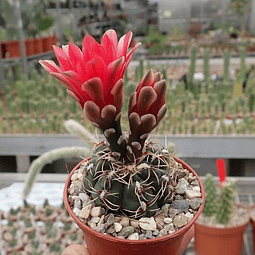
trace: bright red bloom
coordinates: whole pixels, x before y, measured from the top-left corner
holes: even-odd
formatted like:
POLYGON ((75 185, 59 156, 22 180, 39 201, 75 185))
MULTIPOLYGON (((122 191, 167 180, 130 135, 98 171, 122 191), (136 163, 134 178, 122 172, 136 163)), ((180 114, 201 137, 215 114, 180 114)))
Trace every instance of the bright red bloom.
POLYGON ((162 74, 154 72, 151 69, 143 78, 136 90, 133 94, 130 99, 129 108, 129 115, 133 113, 138 114, 140 118, 145 115, 149 114, 155 117, 155 126, 161 120, 164 115, 166 111, 165 99, 166 97, 166 81, 162 79, 162 74))
POLYGON ((60 67, 58 67, 52 60, 41 60, 40 63, 46 70, 62 82, 67 87, 69 95, 79 102, 82 108, 84 108, 85 103, 89 101, 93 102, 98 106, 100 112, 106 105, 111 105, 115 106, 117 115, 120 111, 123 103, 123 79, 124 73, 131 59, 134 52, 141 43, 137 43, 133 49, 128 54, 128 50, 132 37, 132 33, 129 32, 118 40, 116 32, 113 30, 109 30, 104 33, 100 45, 94 38, 88 34, 84 38, 82 44, 82 52, 77 45, 69 43, 69 45, 61 48, 53 45, 55 54, 58 60, 60 67))
POLYGON ((217 159, 216 161, 218 174, 220 187, 222 186, 222 183, 226 181, 226 170, 225 163, 224 159, 217 159))

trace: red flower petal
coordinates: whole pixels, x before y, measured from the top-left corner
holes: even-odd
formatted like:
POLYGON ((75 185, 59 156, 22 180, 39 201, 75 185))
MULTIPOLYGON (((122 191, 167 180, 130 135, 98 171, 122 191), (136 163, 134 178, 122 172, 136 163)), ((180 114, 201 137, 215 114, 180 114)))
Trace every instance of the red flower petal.
POLYGON ((75 45, 71 43, 69 43, 69 52, 70 62, 74 70, 77 71, 77 65, 78 63, 83 61, 83 58, 82 53, 78 46, 75 45))
POLYGON ((149 86, 145 86, 147 87, 142 87, 140 91, 138 96, 137 97, 137 113, 141 116, 148 113, 149 110, 152 105, 156 100, 157 99, 157 95, 153 88, 149 86))
POLYGON ((119 79, 121 80, 118 80, 112 89, 110 93, 113 95, 114 99, 114 104, 117 110, 117 112, 118 114, 121 110, 124 100, 124 83, 123 79, 119 79))
POLYGON ((103 84, 100 78, 96 77, 93 78, 87 81, 83 84, 81 88, 83 89, 90 98, 93 101, 101 108, 103 107, 104 99, 103 88, 103 84))
POLYGON ((71 65, 70 61, 64 51, 59 47, 55 45, 53 45, 53 49, 58 61, 60 66, 63 71, 70 70, 72 69, 72 65, 71 65))
POLYGON ((117 58, 119 58, 126 55, 132 38, 132 33, 130 30, 129 32, 120 38, 118 46, 117 54, 117 58))

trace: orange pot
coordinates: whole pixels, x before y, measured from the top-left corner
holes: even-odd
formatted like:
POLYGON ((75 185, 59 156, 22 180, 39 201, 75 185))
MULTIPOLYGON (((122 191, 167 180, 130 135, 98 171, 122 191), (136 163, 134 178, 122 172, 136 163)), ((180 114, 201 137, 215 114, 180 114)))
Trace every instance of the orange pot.
MULTIPOLYGON (((150 254, 157 255, 181 255, 187 246, 193 235, 193 226, 195 222, 201 213, 203 209, 203 203, 200 207, 197 213, 189 223, 172 234, 167 235, 163 237, 159 237, 154 239, 140 240, 135 240, 120 239, 100 233, 92 229, 81 221, 78 218, 73 212, 69 204, 68 199, 68 189, 70 185, 71 181, 71 177, 75 170, 80 166, 81 162, 73 169, 69 175, 65 184, 64 193, 64 200, 65 206, 70 215, 74 220, 79 227, 83 232, 84 237, 86 241, 87 248, 90 255, 104 255, 109 254, 109 250, 111 255, 146 255, 150 254)), ((188 165, 179 159, 175 158, 176 161, 182 164, 184 168, 185 168, 195 175, 197 178, 201 187, 202 199, 205 200, 205 194, 204 189, 202 183, 200 179, 194 170, 188 165)))
MULTIPOLYGON (((251 217, 250 217, 252 225, 253 231, 253 252, 255 255, 255 218, 251 217)), ((251 210, 255 210, 255 206, 254 205, 251 209, 251 210)))
POLYGON ((35 44, 35 54, 38 54, 43 52, 43 38, 36 38, 34 42, 35 44))
POLYGON ((19 44, 19 41, 6 41, 5 44, 6 48, 6 52, 5 57, 10 58, 16 58, 21 56, 19 44))
POLYGON ((208 226, 203 225, 197 222, 195 224, 195 248, 198 255, 239 255, 242 253, 243 241, 243 235, 247 226, 248 226, 249 220, 243 224, 239 226, 226 228, 219 228, 208 226))
POLYGON ((53 49, 52 47, 53 43, 52 43, 53 41, 51 36, 47 36, 49 37, 45 37, 41 40, 43 40, 43 52, 52 51, 53 49))
POLYGON ((35 40, 33 39, 29 39, 25 40, 26 55, 28 56, 36 54, 35 53, 35 40))

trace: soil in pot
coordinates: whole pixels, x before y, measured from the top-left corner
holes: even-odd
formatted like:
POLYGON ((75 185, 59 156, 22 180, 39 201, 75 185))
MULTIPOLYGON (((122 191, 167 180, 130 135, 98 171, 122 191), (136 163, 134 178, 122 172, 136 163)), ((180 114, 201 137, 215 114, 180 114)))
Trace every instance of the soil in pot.
POLYGON ((180 160, 175 158, 177 166, 182 168, 182 173, 177 179, 175 196, 172 203, 166 203, 154 216, 150 217, 145 216, 139 219, 136 219, 108 210, 108 207, 96 205, 90 195, 86 191, 83 186, 84 178, 83 173, 91 166, 90 162, 86 160, 80 164, 71 172, 66 183, 64 194, 64 199, 67 210, 77 224, 83 231, 90 255, 99 254, 106 254, 108 249, 113 250, 113 255, 126 254, 138 255, 147 254, 158 254, 162 255, 177 254, 186 233, 193 225, 195 221, 201 212, 204 195, 204 191, 201 182, 195 172, 190 167, 180 160))
POLYGON ((199 218, 195 225, 195 248, 198 255, 211 255, 215 254, 234 255, 239 255, 242 253, 243 241, 243 235, 245 230, 248 225, 249 219, 248 214, 246 209, 240 205, 234 205, 234 213, 230 220, 228 224, 224 225, 217 223, 215 216, 208 217, 202 214, 199 218))

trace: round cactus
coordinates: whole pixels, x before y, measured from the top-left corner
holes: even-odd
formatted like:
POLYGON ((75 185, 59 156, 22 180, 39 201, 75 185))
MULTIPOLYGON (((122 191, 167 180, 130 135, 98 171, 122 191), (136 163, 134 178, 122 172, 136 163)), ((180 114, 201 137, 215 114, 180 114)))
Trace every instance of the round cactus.
POLYGON ((172 201, 176 184, 175 180, 180 177, 181 174, 186 175, 181 165, 176 162, 167 150, 158 148, 151 141, 147 141, 145 145, 145 151, 138 161, 131 164, 127 164, 123 161, 119 161, 105 144, 102 142, 96 145, 93 151, 92 157, 83 164, 84 174, 84 186, 87 192, 89 192, 97 205, 102 205, 113 211, 119 211, 131 217, 138 218, 144 216, 151 216, 165 204, 172 201))

